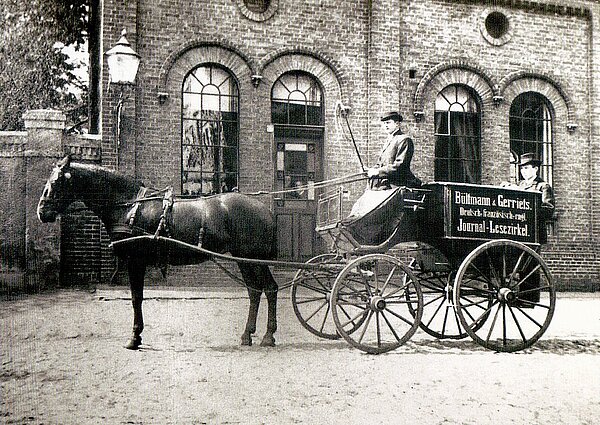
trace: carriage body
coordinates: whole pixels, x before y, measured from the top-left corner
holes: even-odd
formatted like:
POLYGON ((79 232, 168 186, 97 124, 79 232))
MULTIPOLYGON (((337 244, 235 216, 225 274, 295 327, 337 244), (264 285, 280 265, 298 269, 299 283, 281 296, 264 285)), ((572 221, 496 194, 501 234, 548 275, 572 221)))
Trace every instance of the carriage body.
POLYGON ((467 254, 486 241, 508 239, 536 248, 546 242, 544 224, 540 219, 541 193, 501 187, 448 182, 432 182, 417 189, 402 187, 377 191, 368 191, 358 200, 349 216, 344 217, 342 211, 343 187, 320 198, 318 208, 318 224, 316 230, 330 251, 343 255, 354 253, 385 252, 402 243, 413 252, 428 271, 445 270, 458 267, 467 254))
POLYGON ((531 346, 546 330, 553 314, 555 299, 554 284, 547 265, 538 253, 545 240, 545 224, 541 210, 541 194, 517 189, 449 182, 432 182, 417 189, 403 187, 379 191, 367 191, 357 202, 349 216, 342 215, 343 188, 321 196, 319 200, 317 231, 330 251, 311 260, 329 267, 321 272, 299 270, 292 293, 296 313, 302 324, 313 333, 326 338, 342 337, 357 348, 370 353, 386 352, 403 344, 420 327, 427 333, 438 338, 460 339, 469 336, 479 344, 497 351, 516 351, 531 346), (304 302, 323 302, 316 310, 303 313, 299 293, 303 286, 307 291, 304 302), (336 329, 326 328, 326 316, 330 310, 336 329))

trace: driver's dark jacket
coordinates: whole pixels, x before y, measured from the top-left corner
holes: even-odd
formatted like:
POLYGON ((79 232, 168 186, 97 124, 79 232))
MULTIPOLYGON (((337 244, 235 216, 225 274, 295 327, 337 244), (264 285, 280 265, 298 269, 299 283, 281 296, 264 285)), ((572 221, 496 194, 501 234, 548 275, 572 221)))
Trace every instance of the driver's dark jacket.
POLYGON ((380 181, 387 179, 391 185, 402 186, 419 187, 421 184, 420 180, 416 178, 410 169, 410 165, 414 151, 414 145, 412 140, 409 136, 404 134, 399 130, 389 136, 383 147, 376 164, 379 169, 379 174, 376 179, 380 181))

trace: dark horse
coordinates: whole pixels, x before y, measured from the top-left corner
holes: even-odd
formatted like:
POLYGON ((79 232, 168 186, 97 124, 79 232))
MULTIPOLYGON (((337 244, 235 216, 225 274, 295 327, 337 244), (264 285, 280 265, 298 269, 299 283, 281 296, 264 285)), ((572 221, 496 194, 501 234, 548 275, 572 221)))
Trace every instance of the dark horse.
MULTIPOLYGON (((53 222, 72 202, 81 201, 102 220, 113 242, 134 236, 158 234, 218 253, 230 252, 232 256, 257 259, 271 259, 275 253, 275 232, 273 218, 267 206, 255 199, 239 193, 230 193, 195 199, 176 199, 165 197, 163 192, 148 190, 142 183, 98 166, 71 162, 68 156, 58 162, 46 184, 38 205, 37 213, 41 222, 53 222)), ((161 247, 150 239, 148 243, 125 245, 125 249, 115 250, 115 254, 127 264, 134 313, 133 336, 125 348, 136 349, 141 345, 141 334, 144 328, 142 310, 144 278, 147 265, 171 265, 196 264, 207 260, 210 256, 178 249, 172 246, 161 247)), ((275 344, 274 333, 277 327, 276 317, 277 285, 267 265, 248 262, 237 262, 248 291, 250 302, 248 318, 242 338, 242 345, 252 345, 261 295, 264 290, 268 303, 268 317, 267 330, 260 345, 271 346, 275 344)))

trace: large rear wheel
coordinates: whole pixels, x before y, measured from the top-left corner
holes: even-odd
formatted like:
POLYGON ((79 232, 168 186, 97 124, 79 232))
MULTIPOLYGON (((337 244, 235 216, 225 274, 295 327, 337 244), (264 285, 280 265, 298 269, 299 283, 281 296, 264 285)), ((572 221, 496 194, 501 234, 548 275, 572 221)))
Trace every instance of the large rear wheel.
POLYGON ((524 244, 508 240, 496 240, 482 244, 468 255, 460 266, 455 279, 454 290, 454 301, 461 324, 467 333, 479 344, 489 349, 502 352, 514 352, 531 346, 541 337, 548 327, 554 313, 556 297, 554 282, 546 264, 539 254, 524 244), (482 313, 474 314, 471 309, 475 306, 479 306, 482 313))
POLYGON ((409 340, 418 328, 423 310, 423 299, 420 286, 409 267, 396 258, 385 254, 370 254, 353 260, 341 271, 334 284, 331 297, 332 314, 338 333, 351 345, 367 353, 380 354, 397 348, 409 340))

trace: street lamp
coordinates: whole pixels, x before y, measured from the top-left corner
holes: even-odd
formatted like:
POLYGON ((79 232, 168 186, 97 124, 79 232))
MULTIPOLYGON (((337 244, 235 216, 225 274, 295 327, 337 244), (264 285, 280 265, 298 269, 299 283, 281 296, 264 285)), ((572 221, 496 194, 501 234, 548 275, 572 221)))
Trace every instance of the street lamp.
POLYGON ((119 95, 117 104, 115 108, 116 122, 116 152, 117 170, 119 163, 119 152, 121 141, 122 110, 124 102, 131 94, 140 63, 140 56, 132 49, 130 44, 126 38, 126 30, 123 29, 121 36, 116 45, 105 53, 107 60, 109 76, 109 84, 119 87, 119 95))

